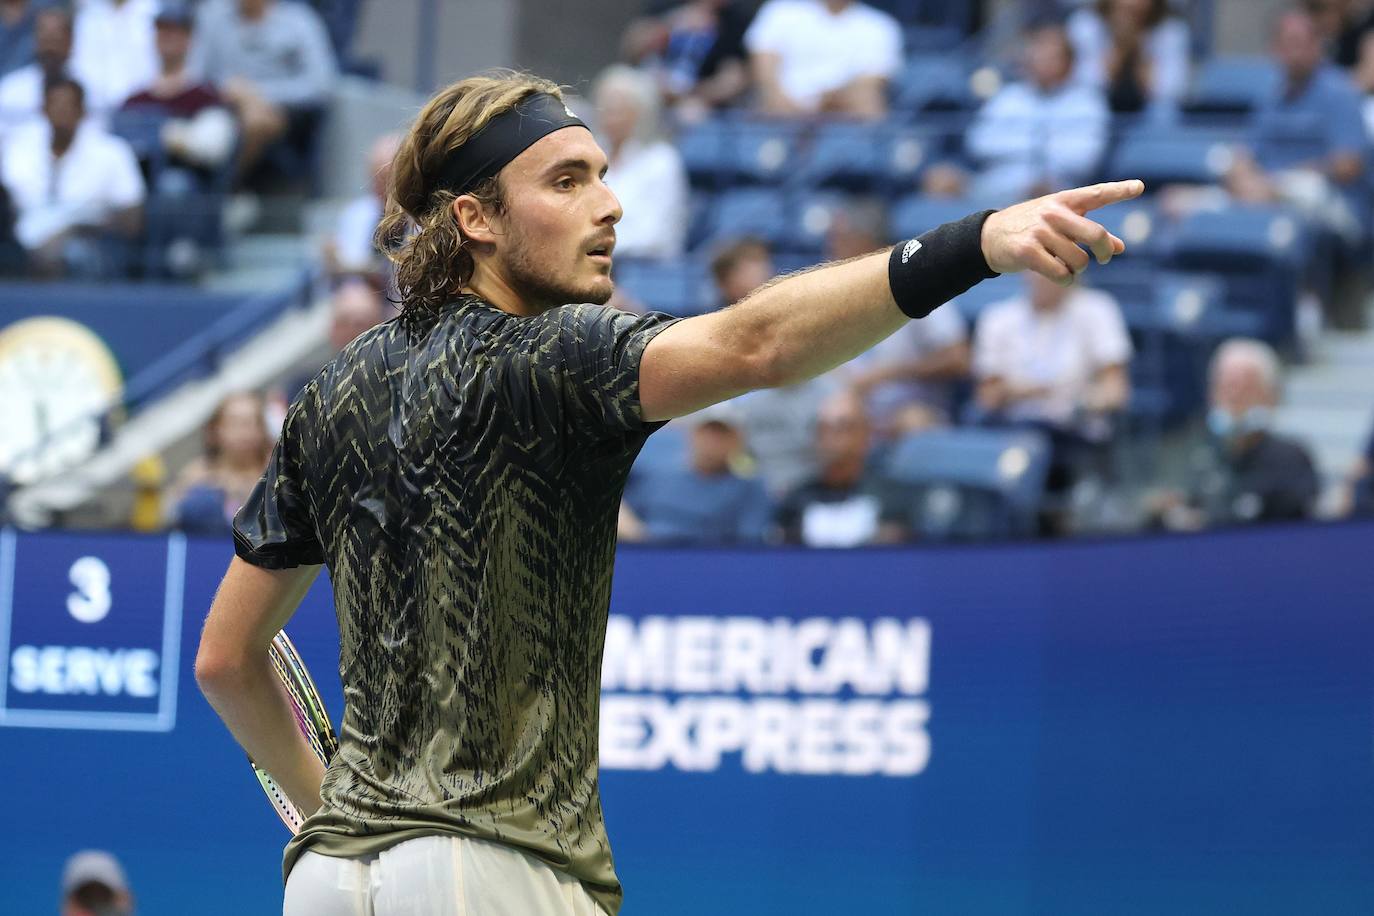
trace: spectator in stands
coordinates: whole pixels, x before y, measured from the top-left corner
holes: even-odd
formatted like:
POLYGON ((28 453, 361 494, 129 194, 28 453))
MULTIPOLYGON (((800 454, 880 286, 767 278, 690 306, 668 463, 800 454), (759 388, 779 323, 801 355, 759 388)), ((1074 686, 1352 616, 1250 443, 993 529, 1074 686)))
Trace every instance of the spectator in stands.
POLYGON ((116 858, 107 852, 96 850, 85 850, 72 855, 65 864, 62 879, 62 916, 133 916, 135 903, 124 870, 116 858))
POLYGON ((332 358, 358 336, 385 320, 387 316, 387 301, 379 287, 365 276, 352 276, 344 279, 330 297, 329 351, 326 357, 312 363, 285 381, 277 404, 273 405, 274 411, 279 408, 284 418, 285 407, 318 372, 328 358, 332 358))
POLYGON ((1350 471, 1343 485, 1337 514, 1341 515, 1374 516, 1374 427, 1371 431, 1363 452, 1357 459, 1350 471))
MULTIPOLYGON (((947 305, 921 320, 907 323, 894 334, 835 371, 835 375, 863 398, 878 435, 888 438, 948 423, 953 405, 954 383, 969 377, 970 359, 966 325, 956 308, 947 305)), ((826 260, 842 260, 873 252, 887 244, 888 232, 885 212, 877 201, 856 201, 837 211, 827 235, 826 260)))
POLYGON ((158 61, 154 39, 154 20, 160 0, 85 0, 78 6, 74 22, 72 69, 88 92, 87 108, 103 116, 115 110, 132 94, 150 83, 158 73, 158 61))
POLYGON ((1149 501, 1150 514, 1156 523, 1173 530, 1194 530, 1212 526, 1305 519, 1311 516, 1319 490, 1313 463, 1303 445, 1272 432, 1273 412, 1279 402, 1280 362, 1271 347, 1257 340, 1231 339, 1218 348, 1210 368, 1210 409, 1207 422, 1212 435, 1211 447, 1199 453, 1190 475, 1191 491, 1154 494, 1149 501))
POLYGON ((734 304, 773 278, 776 274, 770 250, 766 242, 751 236, 729 242, 720 247, 711 260, 711 272, 719 297, 719 305, 726 306, 734 304))
POLYGON ((684 120, 698 120, 712 109, 733 104, 749 87, 748 56, 743 39, 758 7, 756 0, 671 0, 650 3, 646 13, 628 26, 621 46, 626 59, 653 76, 663 99, 684 120))
POLYGON ((34 61, 13 71, 0 79, 0 140, 18 127, 39 119, 42 113, 45 82, 59 77, 73 76, 69 69, 72 46, 72 20, 70 14, 62 8, 42 8, 36 13, 34 19, 34 61))
POLYGON ((659 129, 660 104, 658 92, 650 77, 625 65, 614 65, 603 71, 594 84, 593 94, 599 118, 601 138, 609 159, 606 180, 620 201, 624 215, 617 224, 615 254, 621 257, 673 258, 683 254, 689 216, 687 175, 680 155, 659 129))
POLYGON ((624 497, 619 527, 621 540, 660 543, 695 544, 758 543, 766 537, 773 508, 760 480, 740 475, 732 467, 744 450, 738 414, 728 401, 679 420, 690 425, 688 460, 676 468, 664 467, 636 481, 624 497))
POLYGON ((1063 28, 1056 24, 1034 24, 1025 33, 1023 63, 1025 79, 1004 87, 983 105, 966 136, 966 147, 977 168, 968 188, 976 198, 999 205, 1087 182, 1100 162, 1106 144, 1109 113, 1101 89, 1072 81, 1074 51, 1063 28))
MULTIPOLYGON (((838 381, 825 376, 805 380, 792 385, 749 392, 737 400, 746 442, 769 493, 776 499, 816 473, 815 422, 821 403, 838 389, 838 381)), ((721 247, 712 259, 711 269, 721 307, 734 304, 773 278, 776 272, 767 243, 755 238, 743 238, 721 247)))
POLYGON ((17 211, 16 236, 28 252, 33 269, 40 275, 49 277, 62 275, 105 276, 122 266, 110 263, 111 240, 132 238, 139 231, 146 188, 135 157, 127 143, 92 123, 82 123, 85 114, 83 86, 68 77, 57 77, 47 84, 44 95, 44 120, 26 126, 9 137, 0 156, 0 175, 17 211))
POLYGON ((1370 3, 1353 0, 1305 0, 1304 7, 1312 16, 1327 51, 1328 58, 1340 67, 1349 69, 1357 64, 1363 39, 1374 30, 1374 7, 1370 3))
POLYGON ((768 0, 759 11, 745 35, 760 110, 767 114, 787 117, 832 114, 868 119, 881 118, 886 112, 887 83, 898 74, 902 63, 903 40, 900 25, 889 15, 856 0, 768 0))
POLYGON ((1368 141, 1363 130, 1358 94, 1344 73, 1323 61, 1323 45, 1312 16, 1301 7, 1292 7, 1277 18, 1273 39, 1273 54, 1281 69, 1281 82, 1274 93, 1263 101, 1255 113, 1251 145, 1253 156, 1239 155, 1227 178, 1228 189, 1239 200, 1252 203, 1284 202, 1296 207, 1310 219, 1354 244, 1363 234, 1366 220, 1359 215, 1367 207, 1363 181, 1368 141))
POLYGON ((326 268, 333 275, 353 273, 376 273, 384 268, 384 259, 375 245, 374 236, 382 215, 392 163, 401 140, 400 134, 389 133, 376 138, 369 152, 367 166, 370 183, 367 192, 356 197, 346 205, 340 214, 333 235, 325 241, 323 253, 326 268))
POLYGON ((977 402, 984 412, 1015 422, 1042 423, 1094 439, 1104 438, 1104 417, 1125 407, 1129 399, 1128 365, 1133 352, 1118 304, 1109 294, 1079 285, 1061 286, 1047 279, 1027 274, 1027 294, 988 306, 978 318, 975 335, 974 371, 977 378, 977 402))
POLYGON ((35 57, 34 35, 36 12, 36 4, 27 0, 0 0, 0 78, 31 63, 35 57))
POLYGON ((1171 14, 1168 0, 1099 0, 1095 4, 1082 6, 1068 19, 1067 30, 1074 49, 1076 81, 1102 90, 1111 109, 1116 112, 1133 113, 1150 108, 1166 113, 1173 110, 1187 88, 1189 72, 1189 29, 1183 20, 1171 14))
POLYGON ((1374 144, 1374 30, 1370 30, 1361 41, 1359 55, 1352 76, 1354 84, 1360 96, 1362 119, 1367 143, 1374 144))
POLYGON ((158 64, 158 75, 125 100, 123 110, 144 112, 167 118, 160 128, 161 146, 171 164, 182 169, 190 169, 200 182, 207 181, 226 164, 233 151, 237 131, 233 116, 213 86, 201 80, 188 70, 187 61, 191 45, 194 16, 189 6, 166 2, 155 17, 155 41, 158 64))
POLYGON ((244 392, 229 395, 218 405, 204 428, 202 455, 187 465, 172 488, 164 504, 172 507, 172 524, 177 529, 193 533, 224 534, 230 531, 233 518, 262 475, 274 444, 266 419, 266 402, 260 394, 244 392))
POLYGON ((316 129, 337 75, 336 59, 325 27, 316 10, 304 3, 269 0, 206 0, 197 11, 196 40, 190 68, 212 82, 237 113, 243 135, 238 157, 239 175, 247 175, 275 141, 291 142, 316 129))
MULTIPOLYGON (((1109 294, 1078 285, 1064 287, 1044 278, 1026 274, 1027 294, 987 307, 978 318, 975 334, 974 371, 977 381, 975 415, 988 424, 1033 427, 1049 434, 1052 454, 1048 488, 1055 496, 1064 496, 1085 474, 1095 470, 1104 458, 1103 449, 1112 432, 1112 416, 1126 407, 1130 394, 1128 367, 1133 350, 1118 304, 1109 294)), ((1061 532, 1063 517, 1047 512, 1042 518, 1046 532, 1061 532)))
POLYGON ((816 422, 816 446, 819 459, 819 474, 785 496, 776 516, 783 542, 818 547, 849 547, 902 541, 909 536, 910 508, 903 490, 870 464, 870 424, 862 400, 851 392, 839 392, 825 401, 816 422))

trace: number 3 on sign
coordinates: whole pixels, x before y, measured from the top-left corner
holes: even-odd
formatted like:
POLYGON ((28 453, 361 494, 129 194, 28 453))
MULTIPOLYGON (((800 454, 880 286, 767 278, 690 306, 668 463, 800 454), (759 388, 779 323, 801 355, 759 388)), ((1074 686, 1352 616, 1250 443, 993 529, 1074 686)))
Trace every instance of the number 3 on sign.
POLYGON ((70 568, 69 579, 77 590, 67 597, 67 608, 72 617, 83 623, 95 623, 105 618, 111 609, 110 582, 111 578, 109 569, 105 562, 94 556, 85 556, 76 560, 70 568))

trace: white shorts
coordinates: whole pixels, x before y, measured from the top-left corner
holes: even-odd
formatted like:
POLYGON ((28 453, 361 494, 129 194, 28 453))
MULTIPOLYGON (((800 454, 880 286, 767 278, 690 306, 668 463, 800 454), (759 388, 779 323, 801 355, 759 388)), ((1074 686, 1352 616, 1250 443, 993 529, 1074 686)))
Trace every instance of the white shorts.
POLYGON ((466 837, 436 835, 407 840, 374 855, 346 858, 326 856, 306 850, 292 867, 285 889, 283 916, 535 916, 606 916, 604 911, 576 879, 521 851, 499 844, 466 837))

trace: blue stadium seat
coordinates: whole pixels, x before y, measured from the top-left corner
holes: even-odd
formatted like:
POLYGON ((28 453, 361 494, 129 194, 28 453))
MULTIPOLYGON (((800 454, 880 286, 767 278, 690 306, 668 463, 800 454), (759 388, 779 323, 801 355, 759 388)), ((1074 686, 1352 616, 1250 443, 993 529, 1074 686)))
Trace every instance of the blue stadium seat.
POLYGON ((676 142, 692 183, 700 187, 726 188, 742 184, 779 184, 789 178, 801 131, 799 123, 779 120, 760 120, 726 116, 710 119, 685 130, 679 135, 676 142))
POLYGON ((1157 128, 1132 131, 1121 138, 1109 156, 1107 172, 1109 177, 1127 176, 1144 180, 1148 190, 1157 190, 1162 185, 1172 183, 1212 184, 1221 179, 1230 168, 1234 158, 1235 135, 1211 130, 1157 128))
POLYGON ((779 189, 754 187, 750 188, 737 188, 720 194, 716 199, 714 208, 708 216, 706 236, 712 244, 727 238, 746 236, 759 237, 775 248, 784 249, 791 247, 794 232, 790 194, 779 189))
POLYGON ((696 315, 714 309, 717 304, 717 297, 706 263, 692 258, 675 261, 664 261, 651 259, 617 258, 614 270, 617 285, 633 298, 641 302, 650 309, 678 316, 696 315))
POLYGON ((971 112, 980 102, 970 86, 971 59, 958 52, 941 54, 923 54, 910 56, 903 69, 893 80, 890 89, 895 109, 908 112, 941 111, 956 111, 971 112))
POLYGON ((966 199, 940 198, 913 193, 896 201, 889 214, 889 226, 894 238, 905 239, 920 235, 944 223, 956 220, 982 209, 977 203, 966 199))
POLYGON ((887 472, 896 481, 911 488, 914 495, 913 524, 920 536, 928 539, 999 538, 1033 534, 1044 493, 1050 458, 1050 446, 1045 434, 1031 430, 961 429, 930 431, 905 437, 896 444, 888 457, 887 472))
POLYGON ((832 122, 819 125, 797 164, 797 179, 801 184, 865 192, 909 190, 916 187, 921 173, 926 166, 947 154, 950 148, 949 136, 943 128, 915 126, 897 121, 874 123, 832 122))
POLYGON ((837 213, 843 210, 850 201, 846 195, 833 192, 820 192, 808 193, 802 192, 793 196, 791 203, 791 230, 785 246, 789 251, 805 253, 818 259, 825 247, 828 233, 837 213))
POLYGON ((1024 294, 1024 279, 1016 275, 1004 275, 998 277, 982 281, 954 300, 952 306, 957 308, 966 321, 973 325, 977 320, 979 315, 989 306, 1024 294))
POLYGON ((1160 257, 1167 251, 1168 229, 1166 222, 1151 198, 1138 198, 1091 212, 1090 217, 1126 243, 1129 262, 1132 266, 1144 264, 1160 257))
POLYGON ((1278 77, 1278 72, 1272 60, 1262 56, 1218 56, 1204 60, 1197 71, 1191 89, 1183 105, 1184 111, 1190 114, 1247 114, 1253 110, 1266 93, 1271 91, 1278 77))
POLYGON ((1304 261, 1312 243, 1298 217, 1279 207, 1246 207, 1196 212, 1177 225, 1168 264, 1178 269, 1212 271, 1222 276, 1229 306, 1261 317, 1262 338, 1276 344, 1290 343, 1294 334, 1294 314, 1304 261))

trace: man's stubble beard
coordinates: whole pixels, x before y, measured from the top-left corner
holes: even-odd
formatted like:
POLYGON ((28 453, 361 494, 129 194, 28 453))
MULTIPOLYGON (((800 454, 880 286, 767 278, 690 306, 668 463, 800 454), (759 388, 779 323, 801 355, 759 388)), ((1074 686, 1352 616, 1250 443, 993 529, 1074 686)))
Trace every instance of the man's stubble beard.
POLYGON ((541 258, 538 253, 538 246, 530 244, 529 238, 512 227, 508 260, 510 281, 523 300, 529 303, 551 308, 567 304, 582 303, 603 304, 609 300, 613 290, 612 286, 579 286, 560 277, 548 265, 548 257, 541 258))

